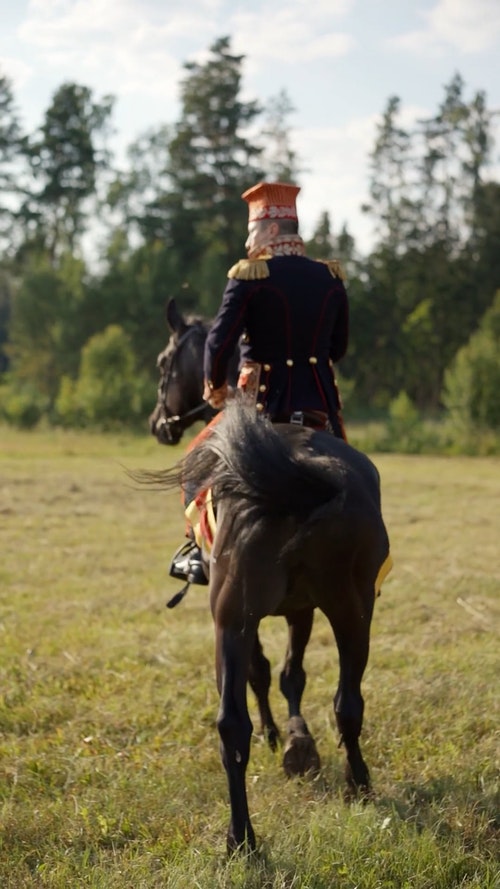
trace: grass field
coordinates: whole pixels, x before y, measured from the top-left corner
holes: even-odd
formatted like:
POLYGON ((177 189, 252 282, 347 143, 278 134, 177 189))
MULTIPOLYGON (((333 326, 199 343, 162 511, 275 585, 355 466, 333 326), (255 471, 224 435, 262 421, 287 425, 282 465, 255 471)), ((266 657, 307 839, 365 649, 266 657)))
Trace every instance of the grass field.
MULTIPOLYGON (((317 616, 305 664, 308 676, 303 710, 322 757, 322 772, 315 781, 286 781, 279 762, 255 736, 248 775, 250 806, 260 848, 255 860, 226 860, 227 789, 218 751, 212 632, 205 588, 193 588, 178 609, 165 610, 165 602, 179 587, 167 575, 168 558, 184 532, 179 497, 133 487, 124 470, 163 467, 181 454, 144 438, 48 432, 21 433, 0 428, 0 885, 1 889, 93 887, 97 889, 212 889, 216 887, 291 889, 492 889, 500 887, 499 792, 500 461, 492 459, 379 456, 385 513, 396 565, 376 604, 370 660, 363 685, 366 706, 363 746, 377 797, 367 805, 342 803, 343 752, 338 750, 331 703, 337 680, 337 656, 326 620, 317 616)), ((286 709, 276 684, 285 648, 285 621, 270 618, 262 624, 262 640, 273 667, 274 716, 284 725, 286 709)), ((251 717, 258 724, 252 696, 251 717)))

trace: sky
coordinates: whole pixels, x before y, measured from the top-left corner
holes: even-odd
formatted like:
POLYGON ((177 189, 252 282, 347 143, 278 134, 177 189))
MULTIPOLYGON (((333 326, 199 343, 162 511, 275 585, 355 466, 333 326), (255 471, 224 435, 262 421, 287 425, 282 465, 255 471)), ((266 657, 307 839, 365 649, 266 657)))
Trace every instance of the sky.
POLYGON ((500 177, 500 0, 212 0, 0 0, 0 73, 9 77, 23 125, 30 132, 39 126, 56 90, 67 81, 91 87, 96 101, 109 93, 117 97, 112 119, 116 132, 111 146, 123 156, 125 147, 150 128, 178 121, 180 111, 179 86, 185 61, 203 61, 211 44, 221 36, 230 36, 232 52, 244 55, 242 99, 265 102, 285 89, 295 110, 289 119, 293 146, 302 167, 297 205, 302 233, 309 238, 323 210, 329 212, 334 234, 346 223, 360 250, 368 250, 372 241, 372 223, 360 206, 368 200, 369 158, 379 122, 390 96, 400 97, 402 124, 435 114, 444 96, 444 88, 458 72, 464 80, 466 100, 483 89, 489 110, 499 112, 495 122, 498 137, 494 158, 500 177))

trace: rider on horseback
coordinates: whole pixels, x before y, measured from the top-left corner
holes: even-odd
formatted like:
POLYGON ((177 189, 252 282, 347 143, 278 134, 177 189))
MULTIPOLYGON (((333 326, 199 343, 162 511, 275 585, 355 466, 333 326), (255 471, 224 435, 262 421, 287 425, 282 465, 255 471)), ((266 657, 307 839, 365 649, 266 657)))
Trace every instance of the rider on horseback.
MULTIPOLYGON (((242 195, 249 208, 248 237, 245 245, 248 258, 237 262, 228 272, 228 281, 219 310, 206 340, 204 358, 205 391, 204 398, 213 408, 220 410, 224 407, 228 392, 227 379, 228 364, 239 340, 241 357, 238 388, 244 390, 257 409, 276 422, 295 423, 331 430, 337 437, 345 438, 340 399, 335 379, 334 364, 345 355, 348 341, 348 301, 338 261, 315 261, 305 256, 304 243, 298 232, 296 198, 300 189, 292 184, 260 182, 242 195)), ((207 583, 198 545, 192 538, 174 556, 170 571, 171 575, 196 583, 207 583)), ((210 429, 210 425, 199 435, 204 437, 210 429)))

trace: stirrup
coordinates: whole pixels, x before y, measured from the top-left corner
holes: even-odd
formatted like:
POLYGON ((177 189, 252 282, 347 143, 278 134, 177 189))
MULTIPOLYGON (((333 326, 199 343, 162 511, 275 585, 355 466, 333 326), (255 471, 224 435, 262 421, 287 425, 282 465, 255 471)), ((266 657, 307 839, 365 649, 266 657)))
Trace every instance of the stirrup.
POLYGON ((200 549, 194 541, 188 540, 177 550, 171 562, 169 574, 173 577, 184 580, 190 583, 201 585, 208 585, 208 581, 203 566, 200 549))

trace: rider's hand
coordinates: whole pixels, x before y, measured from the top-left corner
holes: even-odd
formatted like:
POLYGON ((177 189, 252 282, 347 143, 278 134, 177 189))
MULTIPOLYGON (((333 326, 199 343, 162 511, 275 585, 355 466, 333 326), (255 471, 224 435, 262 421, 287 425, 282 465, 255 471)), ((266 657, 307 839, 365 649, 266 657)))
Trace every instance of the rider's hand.
POLYGON ((225 405, 226 400, 228 393, 228 387, 226 383, 218 389, 214 389, 206 380, 204 385, 203 399, 209 403, 211 407, 217 410, 221 410, 225 405))

